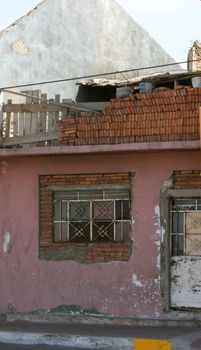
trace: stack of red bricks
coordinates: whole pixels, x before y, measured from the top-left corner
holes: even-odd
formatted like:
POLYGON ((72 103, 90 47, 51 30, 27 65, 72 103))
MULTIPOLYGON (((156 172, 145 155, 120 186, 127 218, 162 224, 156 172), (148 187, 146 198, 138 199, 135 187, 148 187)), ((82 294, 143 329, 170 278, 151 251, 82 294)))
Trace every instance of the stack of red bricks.
POLYGON ((65 118, 60 122, 59 129, 59 143, 66 145, 90 145, 131 143, 146 142, 181 141, 186 140, 199 140, 199 108, 201 104, 201 88, 184 87, 180 87, 173 90, 161 89, 146 93, 140 93, 132 94, 126 98, 111 100, 107 108, 98 115, 83 113, 79 116, 65 118))
POLYGON ((173 182, 174 188, 181 189, 187 188, 185 189, 201 188, 201 171, 199 170, 187 170, 185 171, 175 171, 173 174, 173 182))

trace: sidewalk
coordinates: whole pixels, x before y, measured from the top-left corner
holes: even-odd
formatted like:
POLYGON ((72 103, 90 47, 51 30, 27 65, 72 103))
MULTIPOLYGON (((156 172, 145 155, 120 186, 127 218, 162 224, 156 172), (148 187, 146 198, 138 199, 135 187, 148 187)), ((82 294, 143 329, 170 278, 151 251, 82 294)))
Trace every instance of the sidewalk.
POLYGON ((133 344, 134 339, 139 338, 165 339, 173 341, 173 350, 201 350, 201 329, 199 328, 186 327, 148 326, 122 326, 100 325, 73 324, 59 323, 34 323, 21 321, 7 322, 0 321, 0 342, 8 343, 27 344, 40 344, 64 346, 69 346, 77 348, 83 347, 87 349, 127 350, 134 349, 133 344))

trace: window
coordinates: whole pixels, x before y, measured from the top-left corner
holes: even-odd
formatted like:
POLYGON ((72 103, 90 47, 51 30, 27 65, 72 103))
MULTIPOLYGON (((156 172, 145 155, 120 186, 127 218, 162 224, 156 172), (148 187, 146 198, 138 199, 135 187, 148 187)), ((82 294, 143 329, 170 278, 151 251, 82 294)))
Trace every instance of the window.
POLYGON ((200 230, 201 224, 201 198, 177 198, 171 201, 171 250, 173 256, 184 255, 196 255, 195 250, 195 243, 192 251, 192 242, 198 242, 197 248, 201 247, 201 242, 199 238, 199 232, 195 233, 196 225, 200 230))
POLYGON ((117 242, 124 241, 125 232, 129 232, 130 220, 130 196, 129 189, 124 186, 89 186, 84 188, 80 187, 70 188, 64 191, 54 191, 54 242, 87 242, 108 241, 117 242))
POLYGON ((132 253, 132 249, 133 241, 131 237, 131 190, 133 182, 134 174, 124 172, 122 173, 104 173, 82 174, 66 174, 44 175, 39 176, 40 204, 39 215, 40 213, 40 228, 39 255, 40 259, 51 260, 72 260, 85 264, 101 262, 122 261, 128 261, 132 253))

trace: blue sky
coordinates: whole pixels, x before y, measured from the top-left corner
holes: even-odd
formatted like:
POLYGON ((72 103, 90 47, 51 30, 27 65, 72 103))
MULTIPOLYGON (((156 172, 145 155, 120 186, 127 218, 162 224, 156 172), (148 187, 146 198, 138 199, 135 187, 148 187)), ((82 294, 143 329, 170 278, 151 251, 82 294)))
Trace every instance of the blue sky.
POLYGON ((187 59, 189 49, 195 40, 201 41, 201 0, 116 0, 120 5, 126 9, 129 13, 138 23, 151 34, 154 39, 177 61, 182 61, 187 59))
MULTIPOLYGON (((133 17, 135 21, 139 23, 175 60, 180 61, 186 60, 189 48, 190 48, 195 40, 201 40, 201 0, 134 0, 116 0, 120 5, 126 9, 129 14, 133 17)), ((1 9, 0 14, 0 29, 3 29, 25 14, 38 4, 41 0, 0 0, 1 9)))

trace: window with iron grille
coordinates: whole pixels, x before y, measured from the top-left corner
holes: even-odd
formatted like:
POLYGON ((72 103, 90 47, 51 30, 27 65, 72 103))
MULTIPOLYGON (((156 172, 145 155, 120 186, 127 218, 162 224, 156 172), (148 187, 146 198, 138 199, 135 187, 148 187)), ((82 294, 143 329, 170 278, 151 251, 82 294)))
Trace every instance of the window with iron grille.
POLYGON ((125 236, 130 230, 130 189, 128 185, 122 184, 124 185, 114 185, 78 186, 74 186, 61 191, 54 191, 54 199, 53 203, 54 215, 54 242, 93 242, 102 241, 119 242, 124 241, 125 236))
POLYGON ((173 256, 186 255, 196 255, 200 254, 201 248, 201 198, 176 198, 171 201, 171 220, 170 224, 171 234, 171 251, 173 256))

